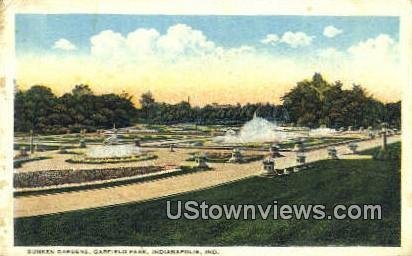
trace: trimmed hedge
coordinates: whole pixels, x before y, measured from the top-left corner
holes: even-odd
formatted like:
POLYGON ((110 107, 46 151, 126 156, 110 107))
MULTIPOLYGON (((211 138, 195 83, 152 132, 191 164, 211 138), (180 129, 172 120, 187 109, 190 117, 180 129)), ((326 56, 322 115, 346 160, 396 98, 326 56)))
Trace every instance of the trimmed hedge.
MULTIPOLYGON (((206 156, 206 161, 210 163, 227 163, 233 154, 225 152, 223 153, 207 153, 206 156)), ((242 162, 240 163, 247 163, 261 160, 266 156, 262 155, 242 155, 242 162)), ((196 157, 196 153, 191 153, 194 155, 185 160, 187 161, 195 161, 196 157)))
POLYGON ((105 159, 97 158, 86 158, 88 157, 82 158, 77 158, 67 159, 66 162, 73 163, 94 164, 99 164, 118 163, 122 163, 139 161, 152 160, 157 158, 157 156, 155 155, 141 155, 143 156, 138 156, 118 157, 114 157, 105 159))
POLYGON ((144 166, 140 167, 128 167, 97 169, 75 170, 68 169, 62 170, 49 170, 32 172, 14 173, 14 187, 19 188, 27 188, 51 186, 57 185, 88 182, 102 180, 106 180, 141 175, 156 172, 163 170, 162 166, 144 166))
POLYGON ((22 167, 22 164, 29 162, 41 160, 48 159, 52 158, 51 157, 43 156, 39 157, 30 157, 19 159, 14 160, 13 162, 14 168, 18 168, 22 167))

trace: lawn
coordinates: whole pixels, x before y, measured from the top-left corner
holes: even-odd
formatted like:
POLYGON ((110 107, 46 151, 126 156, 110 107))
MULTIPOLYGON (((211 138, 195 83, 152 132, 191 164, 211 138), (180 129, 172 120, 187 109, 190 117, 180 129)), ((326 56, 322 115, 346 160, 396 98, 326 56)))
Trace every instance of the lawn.
MULTIPOLYGON (((271 178, 255 177, 213 188, 184 194, 167 198, 145 202, 45 216, 21 218, 15 220, 15 242, 16 246, 31 245, 81 245, 85 246, 114 245, 185 245, 224 246, 245 245, 268 246, 308 246, 337 245, 400 246, 400 160, 382 161, 363 159, 361 160, 326 160, 315 163, 312 169, 287 176, 271 178), (261 220, 167 220, 166 215, 166 199, 186 201, 190 200, 205 201, 209 204, 271 204, 275 199, 280 204, 323 204, 330 208, 337 204, 381 204, 383 220, 261 220)), ((400 149, 399 144, 394 146, 400 149)))

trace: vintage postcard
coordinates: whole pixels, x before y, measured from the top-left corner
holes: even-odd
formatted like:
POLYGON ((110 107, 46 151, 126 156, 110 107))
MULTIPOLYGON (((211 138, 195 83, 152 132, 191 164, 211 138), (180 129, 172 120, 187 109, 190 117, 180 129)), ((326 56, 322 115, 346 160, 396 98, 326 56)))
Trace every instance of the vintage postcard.
POLYGON ((409 155, 411 151, 411 97, 412 3, 407 1, 278 1, 143 1, 4 1, 2 15, 1 156, 1 193, 2 207, 0 255, 355 255, 412 255, 410 220, 412 205, 409 155))

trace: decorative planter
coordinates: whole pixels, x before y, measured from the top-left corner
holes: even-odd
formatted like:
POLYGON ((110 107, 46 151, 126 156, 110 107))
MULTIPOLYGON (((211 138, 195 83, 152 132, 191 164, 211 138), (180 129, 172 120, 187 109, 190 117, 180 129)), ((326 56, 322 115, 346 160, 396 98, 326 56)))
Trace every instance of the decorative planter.
POLYGON ((348 146, 349 148, 352 152, 354 154, 358 153, 357 152, 358 144, 357 144, 353 142, 351 144, 350 142, 348 146))
POLYGON ((274 175, 275 173, 275 162, 274 160, 270 158, 267 158, 262 161, 263 166, 262 167, 262 175, 266 175, 266 176, 270 175, 274 175))

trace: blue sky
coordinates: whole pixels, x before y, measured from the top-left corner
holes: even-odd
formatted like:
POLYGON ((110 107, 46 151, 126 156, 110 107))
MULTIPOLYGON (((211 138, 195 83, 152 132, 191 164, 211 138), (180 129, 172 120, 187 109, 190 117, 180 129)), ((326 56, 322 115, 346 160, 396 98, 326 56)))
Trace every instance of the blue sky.
MULTIPOLYGON (((287 31, 301 31, 315 37, 313 42, 307 50, 323 47, 334 47, 339 50, 346 48, 360 41, 375 37, 381 34, 387 34, 397 41, 399 32, 399 21, 397 17, 342 17, 316 16, 193 16, 137 15, 54 15, 20 14, 16 16, 16 47, 17 53, 34 52, 38 51, 45 52, 52 51, 51 47, 55 41, 61 38, 65 38, 77 46, 80 53, 86 53, 90 51, 90 37, 104 30, 112 30, 125 35, 139 28, 155 28, 163 35, 170 26, 180 23, 190 25, 193 29, 202 30, 208 39, 223 47, 237 47, 243 45, 249 45, 257 47, 269 47, 259 42, 268 34, 273 33, 281 35, 287 31), (327 38, 322 35, 324 27, 330 25, 340 29, 344 32, 334 38, 327 38)), ((302 49, 292 49, 286 45, 279 44, 276 49, 280 51, 298 51, 302 49)))
POLYGON ((127 91, 133 95, 138 95, 150 89, 157 99, 168 102, 176 102, 189 97, 199 104, 211 103, 279 102, 281 96, 299 81, 309 78, 316 72, 321 72, 328 81, 341 80, 348 89, 353 83, 360 84, 377 97, 386 101, 398 100, 401 94, 401 80, 399 58, 399 21, 398 17, 364 16, 337 17, 323 16, 181 16, 159 15, 93 15, 67 14, 63 15, 17 14, 16 21, 17 82, 20 88, 28 88, 35 83, 51 87, 58 95, 67 92, 76 84, 85 83, 98 93, 127 91))

